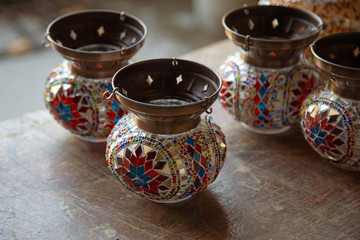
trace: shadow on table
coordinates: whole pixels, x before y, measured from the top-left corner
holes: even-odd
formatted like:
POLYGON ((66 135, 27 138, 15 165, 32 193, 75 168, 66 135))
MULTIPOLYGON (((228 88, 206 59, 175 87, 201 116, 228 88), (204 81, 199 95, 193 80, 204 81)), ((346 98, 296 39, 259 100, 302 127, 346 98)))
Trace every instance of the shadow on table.
POLYGON ((216 197, 209 189, 195 195, 189 199, 179 203, 167 204, 161 205, 167 210, 168 214, 163 217, 170 215, 176 219, 176 224, 182 226, 183 231, 179 233, 179 238, 184 237, 184 238, 188 237, 192 239, 226 239, 228 235, 228 217, 222 206, 221 206, 216 197))

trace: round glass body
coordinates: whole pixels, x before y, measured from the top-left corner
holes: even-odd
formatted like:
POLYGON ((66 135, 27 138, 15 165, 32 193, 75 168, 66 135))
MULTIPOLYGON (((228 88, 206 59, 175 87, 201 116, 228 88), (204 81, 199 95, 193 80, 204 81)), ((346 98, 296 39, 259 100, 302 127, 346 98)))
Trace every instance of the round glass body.
POLYGON ((63 63, 55 67, 49 75, 45 84, 44 100, 46 106, 56 121, 76 136, 82 138, 83 140, 96 142, 101 141, 105 141, 108 135, 115 124, 127 111, 118 103, 114 100, 110 101, 104 101, 102 96, 105 91, 112 91, 111 78, 93 78, 83 77, 72 73, 68 66, 68 61, 65 60, 63 63))
POLYGON ((342 97, 331 91, 327 88, 317 90, 304 101, 301 117, 301 127, 306 140, 316 152, 328 159, 339 167, 350 170, 360 170, 360 146, 357 144, 360 139, 360 101, 350 99, 342 97))
POLYGON ((271 134, 283 132, 299 121, 299 112, 303 101, 311 91, 320 85, 320 76, 313 65, 309 64, 306 59, 301 58, 298 63, 292 66, 281 68, 263 68, 254 66, 247 63, 240 57, 240 50, 225 60, 219 69, 223 80, 223 85, 219 95, 221 105, 237 118, 243 125, 249 129, 258 133, 271 134))
POLYGON ((198 126, 190 131, 178 134, 158 134, 150 133, 141 129, 136 125, 132 114, 128 114, 123 117, 115 126, 108 138, 107 144, 106 157, 109 168, 121 183, 128 189, 151 201, 168 203, 182 201, 203 190, 216 179, 224 163, 226 151, 226 145, 225 138, 219 127, 211 122, 210 118, 206 117, 202 118, 198 126))

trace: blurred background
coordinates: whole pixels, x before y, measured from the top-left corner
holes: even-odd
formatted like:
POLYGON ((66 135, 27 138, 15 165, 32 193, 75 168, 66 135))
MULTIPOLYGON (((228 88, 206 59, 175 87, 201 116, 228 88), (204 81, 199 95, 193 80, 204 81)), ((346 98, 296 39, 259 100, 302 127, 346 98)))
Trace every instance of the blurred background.
MULTIPOLYGON (((54 66, 62 62, 63 58, 51 48, 44 48, 40 45, 47 26, 54 18, 73 11, 87 9, 106 9, 121 10, 139 17, 146 25, 148 29, 148 35, 142 48, 134 57, 135 60, 163 57, 177 57, 188 52, 225 38, 221 23, 221 19, 225 12, 235 7, 240 6, 249 1, 229 0, 225 1, 211 0, 129 0, 125 1, 113 0, 54 0, 50 1, 42 0, 0 0, 0 121, 15 117, 28 112, 44 108, 43 97, 44 84, 48 74, 54 66)), ((223 60, 219 58, 219 64, 223 60)))

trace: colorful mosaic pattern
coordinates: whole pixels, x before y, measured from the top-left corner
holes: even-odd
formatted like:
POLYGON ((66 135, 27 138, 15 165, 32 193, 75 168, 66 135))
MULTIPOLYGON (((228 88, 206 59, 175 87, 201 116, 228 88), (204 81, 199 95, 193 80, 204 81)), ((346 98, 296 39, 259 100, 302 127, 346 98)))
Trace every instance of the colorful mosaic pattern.
POLYGON ((185 133, 173 135, 157 135, 146 132, 138 128, 135 124, 132 114, 127 114, 116 125, 107 140, 107 146, 106 157, 109 168, 118 179, 125 187, 147 199, 158 202, 174 202, 184 200, 203 190, 216 179, 224 163, 226 152, 226 146, 225 137, 218 126, 216 124, 212 124, 210 118, 205 117, 195 129, 185 133))
POLYGON ((45 85, 44 99, 46 106, 56 121, 74 134, 81 137, 85 140, 92 141, 105 141, 108 135, 111 131, 114 125, 121 117, 125 112, 121 106, 114 100, 108 101, 102 99, 102 95, 107 89, 112 93, 111 78, 103 79, 94 79, 73 75, 67 66, 67 60, 63 64, 56 66, 50 74, 45 85))
POLYGON ((220 71, 223 82, 223 85, 219 95, 220 101, 224 108, 234 115, 236 119, 243 122, 248 126, 259 130, 265 133, 270 132, 279 131, 299 121, 299 112, 303 101, 313 89, 320 85, 320 76, 313 66, 302 61, 295 65, 287 68, 275 69, 257 68, 244 63, 240 57, 240 52, 236 52, 235 54, 228 57, 220 67, 220 71))
POLYGON ((301 127, 306 140, 320 155, 329 159, 340 167, 353 170, 360 170, 359 166, 360 156, 360 147, 356 143, 359 135, 360 123, 359 117, 360 105, 358 101, 340 98, 340 97, 332 93, 327 89, 321 89, 310 95, 303 105, 301 113, 301 127))

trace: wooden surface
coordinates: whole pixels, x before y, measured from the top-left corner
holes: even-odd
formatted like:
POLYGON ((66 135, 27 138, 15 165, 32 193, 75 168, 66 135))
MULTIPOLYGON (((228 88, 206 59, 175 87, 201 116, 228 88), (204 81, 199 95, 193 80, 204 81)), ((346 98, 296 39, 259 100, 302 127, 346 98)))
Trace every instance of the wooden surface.
MULTIPOLYGON (((23 116, 0 123, 0 239, 261 239, 360 239, 360 173, 344 171, 332 166, 328 161, 318 156, 306 143, 298 125, 281 135, 267 136, 252 133, 246 130, 216 103, 213 114, 215 120, 222 128, 227 138, 228 151, 226 162, 217 180, 204 191, 184 202, 176 204, 156 204, 143 199, 123 188, 107 168, 104 155, 105 145, 86 143, 74 137, 55 122, 45 110, 29 113, 23 116)), ((225 57, 235 49, 230 41, 226 40, 188 54, 184 58, 191 59, 215 68, 220 64, 225 57)))

